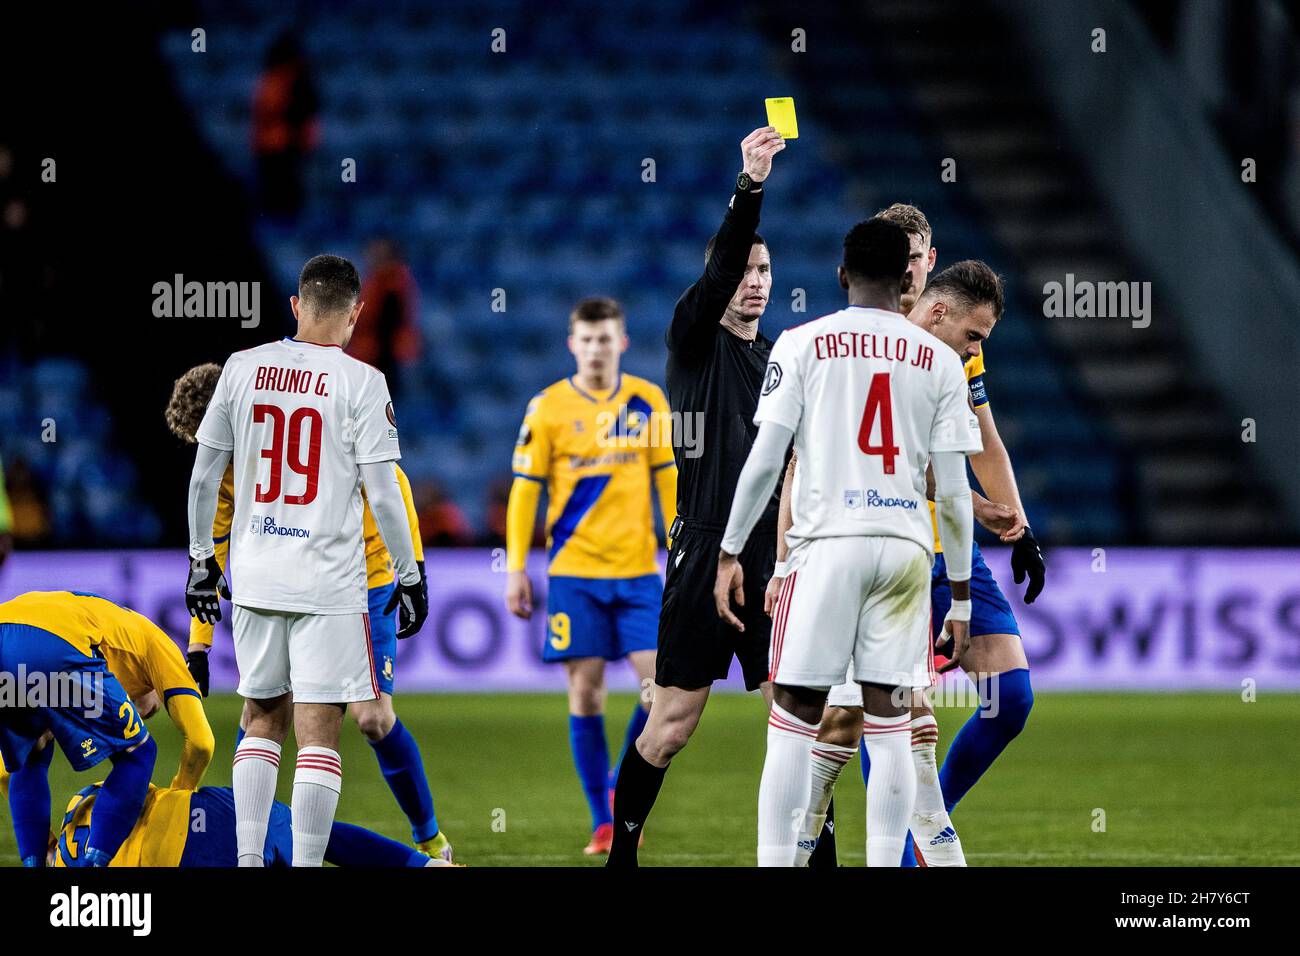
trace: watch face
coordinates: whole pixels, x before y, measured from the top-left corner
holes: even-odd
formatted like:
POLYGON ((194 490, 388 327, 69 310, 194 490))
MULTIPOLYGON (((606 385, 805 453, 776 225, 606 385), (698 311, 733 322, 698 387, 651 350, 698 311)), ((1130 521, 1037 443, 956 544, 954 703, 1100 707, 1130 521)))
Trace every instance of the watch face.
POLYGON ((747 173, 741 172, 737 178, 737 188, 743 191, 748 191, 752 185, 752 179, 747 173))

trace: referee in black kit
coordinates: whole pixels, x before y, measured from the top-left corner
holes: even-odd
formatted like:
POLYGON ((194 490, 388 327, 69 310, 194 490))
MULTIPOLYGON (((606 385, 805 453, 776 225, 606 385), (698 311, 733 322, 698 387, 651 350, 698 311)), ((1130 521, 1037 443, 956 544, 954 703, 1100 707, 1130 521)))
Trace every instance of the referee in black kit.
POLYGON ((765 242, 756 232, 764 187, 775 154, 786 146, 773 127, 762 127, 742 140, 743 169, 722 225, 705 250, 705 273, 679 298, 668 333, 667 388, 671 409, 683 422, 702 423, 701 457, 686 457, 680 437, 674 443, 678 477, 678 520, 674 523, 659 626, 655 697, 645 729, 624 757, 615 786, 613 845, 606 866, 636 866, 639 839, 672 757, 685 746, 702 715, 713 681, 726 677, 733 655, 739 658, 748 690, 761 689, 770 708, 772 690, 767 678, 771 621, 764 611, 764 589, 774 569, 779 488, 739 558, 745 573, 744 605, 736 610, 745 627, 740 633, 719 619, 712 594, 720 545, 738 478, 757 432, 753 420, 772 344, 757 328, 771 291, 771 261, 765 242))

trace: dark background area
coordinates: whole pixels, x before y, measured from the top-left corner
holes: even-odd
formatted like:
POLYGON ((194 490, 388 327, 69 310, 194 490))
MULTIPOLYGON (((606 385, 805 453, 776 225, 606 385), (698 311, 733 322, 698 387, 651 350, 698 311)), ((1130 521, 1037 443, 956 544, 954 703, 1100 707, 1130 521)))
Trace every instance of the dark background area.
MULTIPOLYGON (((1139 91, 1190 77, 1175 122, 1207 132, 1205 183, 1222 192, 1224 208, 1206 207, 1190 188, 1183 211, 1162 202, 1135 209, 1104 169, 1126 119, 1145 108, 1135 97, 1105 105, 1082 142, 1068 107, 1036 63, 1053 28, 1051 3, 1035 25, 1014 3, 759 4, 739 16, 667 3, 651 21, 618 4, 539 10, 525 5, 424 5, 147 3, 88 13, 31 8, 8 14, 0 66, 7 92, 0 138, 12 170, 0 180, 6 215, 0 231, 0 448, 11 486, 42 503, 47 525, 19 546, 178 546, 184 539, 184 491, 193 452, 166 432, 161 413, 175 378, 188 367, 292 331, 286 301, 301 260, 327 248, 362 259, 372 238, 395 240, 412 285, 409 349, 391 361, 407 468, 428 508, 431 543, 496 543, 512 436, 529 395, 572 369, 562 338, 568 305, 583 294, 612 293, 629 307, 629 371, 662 380, 662 328, 728 195, 739 139, 762 120, 762 96, 794 94, 805 135, 779 158, 762 230, 773 244, 777 284, 764 328, 770 334, 839 305, 832 273, 847 226, 895 200, 919 204, 935 226, 940 266, 968 255, 987 259, 1008 279, 1008 315, 990 343, 989 390, 1039 538, 1059 544, 1256 544, 1300 541, 1297 504, 1277 465, 1298 445, 1292 388, 1295 340, 1264 335, 1300 306, 1234 270, 1232 252, 1207 233, 1202 253, 1167 264, 1130 219, 1229 219, 1253 264, 1290 284, 1296 278, 1248 249, 1267 237, 1295 272, 1298 99, 1295 15, 1290 4, 1089 4, 1106 27, 1116 88, 1139 91), (250 101, 277 36, 297 37, 313 87, 315 141, 302 158, 300 207, 279 214, 250 162, 250 101), (1120 320, 1047 320, 1042 313, 1042 282, 1065 274, 1154 283, 1155 322, 1145 331, 1120 320), (156 319, 151 287, 180 273, 188 280, 261 282, 262 325, 248 330, 232 319, 156 319), (1266 404, 1215 376, 1202 318, 1176 292, 1182 276, 1214 279, 1226 296, 1222 343, 1280 389, 1266 404), (358 156, 356 188, 339 186, 338 156, 358 156), (1257 157, 1258 189, 1240 184, 1237 156, 1257 157), (648 187, 639 176, 643 156, 657 157, 660 181, 648 187), (1245 415, 1260 419, 1259 448, 1240 439, 1245 415), (509 53, 494 58, 489 48, 494 27, 508 30, 509 53), (494 313, 490 291, 501 286, 520 306, 494 313), (206 28, 207 52, 188 54, 192 26, 206 28), (957 157, 957 183, 940 181, 943 158, 957 157), (40 182, 41 160, 56 158, 57 183, 40 182), (1135 68, 1140 43, 1167 57, 1135 68), (1240 287, 1255 288, 1272 313, 1251 308, 1240 287), (806 290, 808 315, 790 310, 793 290, 806 290), (807 31, 807 52, 791 51, 793 28, 807 31), (41 442, 44 419, 55 419, 58 441, 41 442)), ((378 325, 384 338, 401 328, 401 303, 378 325)), ((1058 60, 1057 72, 1088 69, 1058 60)), ((1154 175, 1131 161, 1132 177, 1154 175)))

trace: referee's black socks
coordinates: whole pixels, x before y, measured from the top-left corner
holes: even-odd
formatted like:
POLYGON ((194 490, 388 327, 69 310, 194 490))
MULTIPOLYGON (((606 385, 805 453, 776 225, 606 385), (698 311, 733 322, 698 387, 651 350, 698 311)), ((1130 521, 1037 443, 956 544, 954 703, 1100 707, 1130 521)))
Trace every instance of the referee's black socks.
POLYGON ((647 762, 633 742, 623 757, 615 785, 613 836, 611 849, 606 863, 606 867, 636 867, 638 844, 645 821, 657 798, 667 767, 659 768, 647 762))

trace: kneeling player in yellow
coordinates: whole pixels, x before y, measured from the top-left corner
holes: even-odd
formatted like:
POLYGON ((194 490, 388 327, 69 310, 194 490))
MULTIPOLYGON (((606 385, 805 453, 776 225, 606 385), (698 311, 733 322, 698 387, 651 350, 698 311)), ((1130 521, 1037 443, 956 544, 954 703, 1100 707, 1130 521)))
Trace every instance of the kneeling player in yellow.
POLYGON ((49 692, 80 689, 82 701, 50 699, 25 706, 0 708, 0 787, 5 788, 24 866, 39 866, 43 856, 38 851, 50 827, 48 772, 55 739, 76 771, 86 770, 108 757, 115 764, 105 783, 106 811, 82 865, 108 865, 138 815, 156 759, 156 746, 140 718, 154 713, 163 701, 185 739, 180 767, 172 786, 189 790, 197 787, 212 756, 214 742, 196 688, 176 645, 149 619, 91 593, 57 591, 26 593, 0 605, 0 671, 44 675, 49 692))

